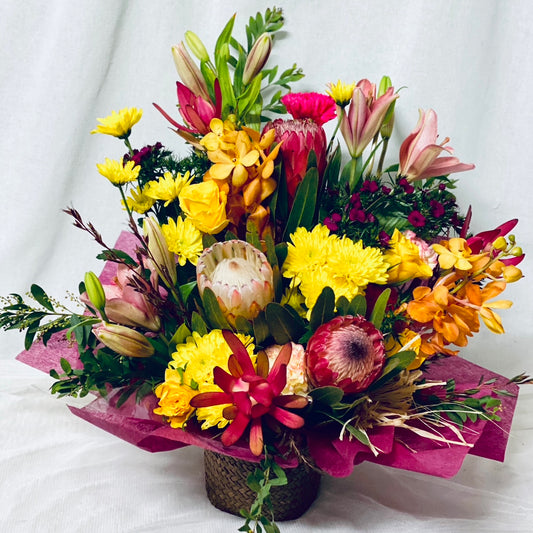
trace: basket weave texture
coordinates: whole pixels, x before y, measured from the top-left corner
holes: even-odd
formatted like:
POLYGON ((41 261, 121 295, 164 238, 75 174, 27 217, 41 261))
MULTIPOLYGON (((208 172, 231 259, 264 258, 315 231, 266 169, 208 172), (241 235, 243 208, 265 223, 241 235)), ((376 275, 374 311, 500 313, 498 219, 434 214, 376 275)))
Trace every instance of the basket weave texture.
MULTIPOLYGON (((207 495, 211 503, 220 510, 239 516, 240 509, 249 509, 255 499, 255 494, 246 483, 248 475, 255 470, 257 464, 207 450, 204 450, 205 475, 207 495)), ((301 462, 297 467, 285 470, 288 481, 287 485, 271 487, 271 499, 274 509, 274 516, 276 521, 280 521, 296 519, 306 512, 317 497, 321 478, 320 474, 301 462)))

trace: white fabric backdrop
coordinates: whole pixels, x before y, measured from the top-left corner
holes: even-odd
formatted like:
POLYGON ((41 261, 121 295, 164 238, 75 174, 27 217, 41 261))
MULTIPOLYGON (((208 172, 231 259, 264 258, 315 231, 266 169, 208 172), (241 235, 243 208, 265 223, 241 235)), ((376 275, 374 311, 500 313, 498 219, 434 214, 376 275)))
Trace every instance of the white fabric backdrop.
MULTIPOLYGON (((266 7, 266 2, 248 0, 191 2, 187 1, 28 0, 0 3, 1 211, 4 215, 0 241, 0 295, 24 291, 35 281, 59 297, 76 288, 85 271, 102 268, 95 256, 100 248, 73 226, 61 209, 72 204, 112 242, 125 225, 114 189, 96 172, 95 163, 123 154, 121 143, 109 137, 88 135, 99 118, 128 105, 144 108, 144 117, 131 136, 134 147, 160 140, 168 147, 184 154, 185 146, 151 105, 152 101, 171 111, 176 103, 176 75, 169 48, 192 28, 212 51, 217 34, 235 11, 240 32, 249 16, 266 7)), ((473 205, 473 231, 488 230, 513 217, 521 218, 515 232, 525 252, 533 253, 530 171, 532 113, 529 96, 533 75, 532 3, 527 0, 455 0, 353 1, 283 0, 287 32, 276 44, 271 62, 285 68, 297 61, 307 75, 294 89, 322 91, 328 81, 369 79, 376 81, 388 73, 396 87, 404 85, 398 105, 391 158, 416 123, 418 107, 436 109, 441 137, 449 136, 460 160, 477 164, 474 171, 460 175, 459 199, 464 209, 473 205)), ((154 456, 137 449, 72 416, 63 403, 48 395, 50 378, 13 360, 22 347, 22 337, 16 333, 1 333, 0 346, 0 530, 13 532, 40 531, 162 532, 198 530, 235 531, 241 522, 210 507, 204 495, 201 450, 191 448, 154 456)), ((300 521, 283 525, 282 531, 346 532, 351 531, 530 531, 533 512, 533 475, 531 468, 533 390, 523 387, 504 465, 471 456, 454 480, 443 480, 368 464, 361 465, 348 480, 325 479, 319 501, 300 521)), ((526 279, 506 291, 515 306, 502 313, 507 334, 499 337, 485 331, 462 352, 466 358, 508 376, 533 370, 531 302, 533 298, 531 262, 527 256, 522 266, 526 279)))

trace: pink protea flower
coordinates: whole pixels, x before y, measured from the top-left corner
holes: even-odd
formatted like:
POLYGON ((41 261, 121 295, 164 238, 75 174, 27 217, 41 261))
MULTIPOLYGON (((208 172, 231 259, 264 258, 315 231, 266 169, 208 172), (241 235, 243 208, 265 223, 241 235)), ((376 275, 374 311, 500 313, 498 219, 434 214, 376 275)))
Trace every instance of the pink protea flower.
POLYGON ((231 240, 217 243, 204 251, 198 260, 197 267, 197 277, 198 287, 201 297, 206 288, 210 288, 216 296, 221 309, 228 321, 234 325, 236 316, 242 316, 250 320, 256 317, 263 308, 272 301, 274 296, 273 283, 273 271, 265 255, 250 244, 239 240, 231 240))
POLYGON ((385 354, 382 334, 374 325, 361 316, 339 316, 319 327, 308 342, 306 354, 307 370, 308 376, 311 382, 315 387, 328 386, 335 386, 340 388, 346 393, 355 393, 366 389, 379 375, 383 366, 385 354))
POLYGON ((201 96, 194 93, 184 84, 177 82, 177 91, 179 111, 187 126, 180 125, 157 104, 153 104, 172 125, 177 128, 177 132, 184 132, 190 134, 196 134, 205 135, 210 132, 210 123, 212 119, 221 117, 221 111, 222 97, 219 82, 215 79, 215 103, 201 96))
POLYGON ((405 139, 400 148, 400 160, 398 173, 410 182, 414 181, 473 169, 475 165, 461 163, 457 157, 439 157, 442 151, 452 154, 454 149, 446 145, 450 138, 445 138, 440 144, 436 144, 438 135, 437 128, 437 114, 431 109, 426 112, 419 110, 419 120, 413 132, 405 139))
POLYGON ((350 105, 347 114, 342 110, 340 125, 340 129, 349 151, 352 158, 360 157, 366 147, 372 140, 379 131, 383 123, 386 114, 389 108, 398 97, 394 92, 394 88, 390 87, 382 96, 376 99, 376 86, 366 79, 364 79, 358 82, 354 89, 350 105))
POLYGON ((275 142, 281 143, 280 152, 283 160, 288 192, 291 204, 298 186, 305 176, 307 169, 308 157, 311 150, 315 152, 317 159, 317 169, 321 177, 326 166, 327 139, 322 125, 335 117, 335 102, 330 96, 314 93, 291 93, 284 96, 282 100, 288 111, 294 118, 290 120, 278 119, 267 125, 264 132, 274 128, 276 132, 275 142))
POLYGON ((263 352, 257 355, 257 368, 255 368, 245 347, 235 334, 223 330, 224 337, 233 352, 228 361, 229 374, 218 366, 214 368, 214 383, 221 388, 223 392, 207 392, 196 395, 190 402, 191 406, 198 408, 224 404, 231 404, 223 410, 223 416, 232 421, 220 439, 225 446, 233 446, 242 436, 250 425, 249 444, 251 452, 257 456, 261 455, 263 448, 263 438, 262 421, 263 417, 271 417, 283 425, 292 429, 298 429, 304 425, 304 418, 285 409, 307 407, 308 398, 297 395, 281 395, 286 383, 286 370, 291 357, 291 344, 286 344, 279 353, 269 372, 268 356, 263 352))

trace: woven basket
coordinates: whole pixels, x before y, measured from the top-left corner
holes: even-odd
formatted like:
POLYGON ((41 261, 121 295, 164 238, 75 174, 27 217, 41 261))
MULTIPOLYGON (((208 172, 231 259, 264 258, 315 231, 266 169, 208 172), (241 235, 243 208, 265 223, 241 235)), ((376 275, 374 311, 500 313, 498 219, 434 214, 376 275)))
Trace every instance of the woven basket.
MULTIPOLYGON (((220 510, 239 516, 240 509, 249 509, 255 499, 255 494, 246 483, 248 475, 255 470, 257 464, 213 452, 204 449, 205 475, 207 495, 211 503, 220 510)), ((321 478, 320 474, 301 462, 297 467, 285 470, 288 481, 287 485, 271 487, 271 498, 274 509, 274 516, 276 521, 291 520, 300 517, 311 505, 317 497, 321 478)))

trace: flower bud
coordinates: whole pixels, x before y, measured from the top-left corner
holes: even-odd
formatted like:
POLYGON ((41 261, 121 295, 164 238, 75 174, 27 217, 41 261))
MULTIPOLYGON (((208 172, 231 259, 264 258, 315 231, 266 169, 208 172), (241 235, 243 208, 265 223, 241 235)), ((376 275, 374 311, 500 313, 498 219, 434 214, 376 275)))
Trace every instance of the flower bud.
POLYGON ((99 279, 94 272, 90 271, 85 273, 84 280, 85 288, 89 299, 92 304, 97 310, 101 311, 104 309, 106 301, 105 293, 101 283, 99 279))
POLYGON ((106 323, 105 322, 94 329, 95 336, 104 344, 112 350, 121 355, 132 357, 151 357, 154 353, 154 349, 152 345, 144 335, 137 331, 125 326, 106 323))
POLYGON ((193 53, 200 61, 205 62, 209 61, 209 56, 207 51, 203 43, 199 37, 195 33, 191 31, 187 31, 185 34, 185 39, 187 44, 193 53))
POLYGON ((505 238, 501 236, 500 235, 493 243, 493 247, 498 250, 505 250, 507 247, 507 242, 505 238))
POLYGON ((521 247, 517 246, 514 246, 510 252, 514 257, 519 257, 523 255, 523 251, 521 247))
POLYGON ((392 83, 390 77, 386 76, 383 76, 380 82, 377 98, 378 96, 378 98, 385 94, 390 87, 392 87, 392 83))
POLYGON ((246 85, 251 82, 262 69, 269 57, 272 47, 272 41, 271 36, 267 33, 263 33, 255 42, 247 58, 242 77, 243 83, 246 85))
POLYGON ((168 247, 160 226, 156 219, 152 217, 148 217, 144 219, 143 229, 144 234, 147 239, 148 249, 153 259, 155 268, 158 273, 168 287, 171 281, 173 287, 177 280, 176 264, 174 254, 168 250, 168 247))
POLYGON ((522 271, 518 268, 512 265, 509 265, 504 268, 502 273, 503 277, 506 282, 511 283, 517 281, 523 277, 522 271))
POLYGON ((184 84, 194 94, 203 98, 207 103, 210 99, 206 83, 200 70, 194 62, 184 46, 183 41, 179 44, 172 47, 172 52, 176 68, 180 77, 184 84))
MULTIPOLYGON (((382 125, 380 129, 380 134, 383 139, 390 139, 393 130, 394 124, 394 119, 395 101, 393 101, 384 117, 382 125)), ((387 90, 392 87, 392 83, 390 77, 386 76, 383 76, 380 83, 377 96, 378 98, 386 94, 387 90)))

